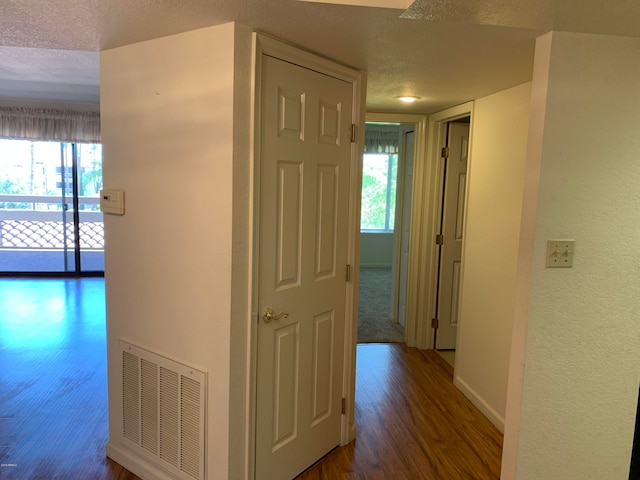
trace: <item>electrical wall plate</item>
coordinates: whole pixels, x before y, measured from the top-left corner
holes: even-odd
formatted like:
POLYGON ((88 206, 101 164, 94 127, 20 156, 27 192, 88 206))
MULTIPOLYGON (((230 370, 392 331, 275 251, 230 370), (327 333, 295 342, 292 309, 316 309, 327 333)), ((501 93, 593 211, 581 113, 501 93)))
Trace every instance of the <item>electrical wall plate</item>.
POLYGON ((547 240, 546 267, 549 268, 568 268, 573 266, 573 262, 575 245, 575 240, 571 239, 556 239, 556 240, 547 240))
POLYGON ((107 213, 123 215, 124 213, 124 191, 120 190, 100 190, 100 208, 103 213, 107 213))

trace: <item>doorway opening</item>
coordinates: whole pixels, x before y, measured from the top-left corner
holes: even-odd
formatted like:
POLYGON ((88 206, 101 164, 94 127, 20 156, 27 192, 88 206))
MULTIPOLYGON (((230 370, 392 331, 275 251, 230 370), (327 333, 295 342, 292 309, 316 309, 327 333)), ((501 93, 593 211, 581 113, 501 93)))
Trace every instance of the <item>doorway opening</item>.
POLYGON ((102 276, 104 269, 104 233, 102 215, 99 208, 99 192, 102 185, 102 149, 99 143, 72 143, 2 139, 0 143, 0 253, 0 275, 5 276, 102 276))
POLYGON ((462 263, 462 249, 464 234, 467 182, 467 169, 469 153, 470 116, 466 116, 444 123, 444 141, 442 151, 442 170, 440 187, 441 201, 439 212, 439 232, 437 236, 438 254, 438 273, 436 287, 435 315, 432 325, 434 329, 434 348, 451 366, 455 367, 455 355, 457 339, 462 263))
POLYGON ((408 255, 416 129, 416 124, 384 121, 367 121, 365 128, 361 206, 358 330, 358 343, 405 343, 407 300, 408 255))

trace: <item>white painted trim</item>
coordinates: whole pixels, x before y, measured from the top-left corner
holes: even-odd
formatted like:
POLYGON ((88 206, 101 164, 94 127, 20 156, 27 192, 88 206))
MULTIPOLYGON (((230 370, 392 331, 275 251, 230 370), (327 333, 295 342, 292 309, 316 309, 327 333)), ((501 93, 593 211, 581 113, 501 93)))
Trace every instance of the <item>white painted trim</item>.
POLYGON ((354 440, 356 436, 355 413, 356 356, 357 338, 358 299, 360 244, 360 217, 361 203, 362 161, 364 150, 364 133, 366 94, 366 74, 359 72, 357 78, 352 78, 353 88, 352 123, 357 125, 357 141, 351 144, 350 192, 349 207, 348 232, 347 261, 352 267, 352 281, 347 283, 345 321, 343 395, 346 399, 347 409, 347 415, 343 415, 341 429, 341 445, 345 445, 354 440))
POLYGON ((256 33, 259 50, 260 55, 267 55, 325 74, 352 84, 360 83, 362 73, 348 66, 344 65, 298 46, 287 43, 282 40, 274 38, 263 33, 256 33))
POLYGON ((386 8, 400 10, 405 10, 409 8, 413 2, 413 0, 297 0, 300 1, 317 3, 321 3, 367 7, 386 8))
POLYGON ((162 469, 144 460, 144 458, 136 455, 132 455, 129 451, 109 441, 106 446, 106 456, 121 465, 126 465, 126 468, 137 476, 149 480, 173 480, 176 478, 162 469))
POLYGON ((423 122, 426 124, 428 119, 426 115, 416 114, 392 113, 385 113, 367 112, 365 117, 367 122, 378 122, 401 123, 419 124, 423 122))
POLYGON ((262 53, 258 35, 254 32, 252 36, 251 122, 250 141, 250 173, 251 183, 250 187, 251 203, 250 244, 249 249, 251 257, 250 266, 250 291, 248 297, 250 303, 247 333, 249 337, 246 342, 249 346, 247 368, 247 410, 245 420, 246 429, 245 448, 246 453, 244 475, 245 480, 253 480, 255 476, 255 451, 257 394, 256 390, 257 382, 257 334, 259 267, 259 237, 260 161, 260 126, 261 110, 260 93, 262 61, 262 53))
POLYGON ((425 187, 424 176, 427 158, 427 130, 428 120, 426 115, 388 113, 366 113, 366 121, 379 122, 411 123, 416 125, 415 138, 415 154, 413 172, 412 202, 407 287, 407 304, 405 334, 405 343, 410 347, 419 346, 419 325, 418 306, 421 300, 423 290, 420 283, 421 264, 420 259, 424 250, 420 235, 422 229, 424 206, 424 195, 423 191, 425 187))
POLYGON ((461 378, 458 376, 454 376, 454 384, 471 402, 476 408, 482 412, 501 433, 504 433, 505 419, 495 410, 472 388, 461 378))
MULTIPOLYGON (((257 383, 256 372, 257 368, 257 322, 259 307, 258 303, 259 285, 259 233, 260 163, 260 108, 261 102, 260 95, 262 60, 264 54, 340 79, 353 85, 352 123, 357 124, 362 131, 364 127, 364 111, 366 88, 366 75, 356 70, 261 33, 253 33, 253 49, 254 61, 252 85, 252 101, 253 109, 252 130, 252 171, 253 215, 252 220, 253 230, 251 250, 252 254, 252 280, 249 295, 251 303, 248 333, 250 337, 250 357, 248 379, 247 443, 246 478, 250 480, 255 478, 256 399, 257 383)), ((355 362, 357 335, 357 294, 358 276, 356 271, 352 281, 347 284, 345 316, 343 395, 346 399, 348 414, 342 417, 341 432, 341 444, 347 444, 355 438, 354 406, 355 402, 355 362)), ((360 133, 356 143, 351 143, 351 177, 349 207, 349 234, 347 256, 347 262, 352 265, 357 265, 359 254, 359 217, 360 200, 357 194, 361 180, 361 158, 364 146, 363 135, 360 133)))
POLYGON ((442 202, 443 165, 441 161, 441 148, 445 145, 446 123, 469 115, 473 123, 473 102, 468 102, 430 115, 428 123, 428 144, 426 150, 426 161, 419 172, 414 171, 414 177, 420 176, 422 190, 416 193, 414 200, 419 207, 413 212, 412 222, 415 218, 416 226, 420 228, 411 239, 418 251, 412 253, 416 261, 412 287, 410 291, 416 298, 414 317, 416 321, 416 347, 423 349, 434 349, 434 331, 431 327, 431 319, 435 314, 437 277, 438 273, 438 250, 435 244, 435 237, 439 230, 442 202))

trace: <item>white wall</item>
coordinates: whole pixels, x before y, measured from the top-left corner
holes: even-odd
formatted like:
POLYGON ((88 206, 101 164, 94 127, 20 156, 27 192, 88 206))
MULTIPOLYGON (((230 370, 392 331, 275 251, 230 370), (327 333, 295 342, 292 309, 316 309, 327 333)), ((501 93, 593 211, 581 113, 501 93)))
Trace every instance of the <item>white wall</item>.
MULTIPOLYGON (((250 32, 231 23, 117 48, 101 53, 101 106, 105 188, 125 190, 126 212, 124 216, 105 215, 105 275, 106 279, 110 433, 109 447, 115 453, 120 445, 121 413, 120 361, 117 341, 123 337, 161 353, 208 371, 207 463, 209 479, 228 478, 230 453, 236 462, 238 453, 229 451, 230 431, 243 431, 243 417, 237 422, 244 398, 245 377, 234 378, 233 397, 230 401, 230 368, 242 373, 247 356, 244 344, 234 345, 232 368, 231 335, 242 338, 245 318, 232 319, 232 310, 240 318, 246 310, 247 281, 249 200, 241 198, 249 193, 249 92, 250 32), (232 200, 238 201, 239 217, 233 220, 232 200), (232 292, 232 279, 235 290, 245 286, 245 293, 232 292)), ((236 447, 243 448, 238 436, 231 435, 236 447)), ((124 465, 135 471, 139 467, 124 465)))
POLYGON ((249 380, 248 375, 252 341, 250 333, 251 311, 251 266, 253 211, 252 155, 250 137, 253 112, 252 98, 250 94, 252 88, 253 48, 252 31, 247 27, 236 23, 234 35, 234 95, 233 174, 233 233, 231 285, 232 290, 231 305, 231 337, 229 415, 229 479, 248 478, 248 454, 250 437, 247 422, 249 380))
MULTIPOLYGON (((516 468, 503 471, 503 479, 533 480, 590 479, 627 480, 640 376, 640 340, 638 288, 640 284, 640 147, 640 95, 640 39, 565 33, 555 33, 538 40, 533 90, 532 121, 537 123, 530 136, 529 171, 540 168, 539 187, 526 195, 522 232, 531 236, 532 249, 522 248, 522 268, 526 268, 526 259, 532 256, 528 318, 518 317, 518 331, 527 330, 525 350, 524 335, 514 335, 514 349, 524 353, 524 370, 517 451, 505 447, 505 462, 516 468), (574 268, 568 269, 545 269, 544 262, 547 238, 575 238, 574 268)), ((510 410, 517 409, 518 396, 509 396, 510 410)), ((523 372, 514 365, 512 376, 516 382, 523 372)), ((519 302, 526 301, 526 294, 519 292, 519 302)), ((516 312, 528 308, 519 303, 516 312)), ((509 447, 512 436, 504 439, 509 447)), ((527 289, 525 281, 518 288, 527 289)))
POLYGON ((360 267, 391 267, 393 262, 394 252, 394 243, 395 235, 392 233, 360 233, 360 267))
POLYGON ((467 212, 463 260, 462 295, 460 311, 455 374, 454 382, 501 431, 504 425, 515 291, 515 285, 527 139, 531 85, 527 83, 475 101, 468 173, 467 212))

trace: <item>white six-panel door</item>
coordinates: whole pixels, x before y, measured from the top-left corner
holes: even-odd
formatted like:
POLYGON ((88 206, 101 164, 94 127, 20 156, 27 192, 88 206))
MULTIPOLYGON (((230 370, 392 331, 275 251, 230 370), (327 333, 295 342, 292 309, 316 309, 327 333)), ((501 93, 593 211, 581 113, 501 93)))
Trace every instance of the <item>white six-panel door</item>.
POLYGON ((450 123, 449 128, 449 141, 450 155, 447 161, 443 203, 443 224, 442 233, 444 237, 441 253, 441 261, 439 283, 438 315, 439 323, 436 335, 436 349, 455 349, 458 323, 458 309, 460 289, 462 264, 461 260, 465 209, 469 136, 469 124, 450 123))
POLYGON ((260 314, 258 330, 256 436, 256 480, 290 480, 340 443, 344 343, 349 177, 351 156, 350 131, 352 112, 352 84, 263 54, 262 63, 260 152, 259 301, 260 314), (267 308, 273 310, 273 319, 267 323, 262 317, 267 308))

